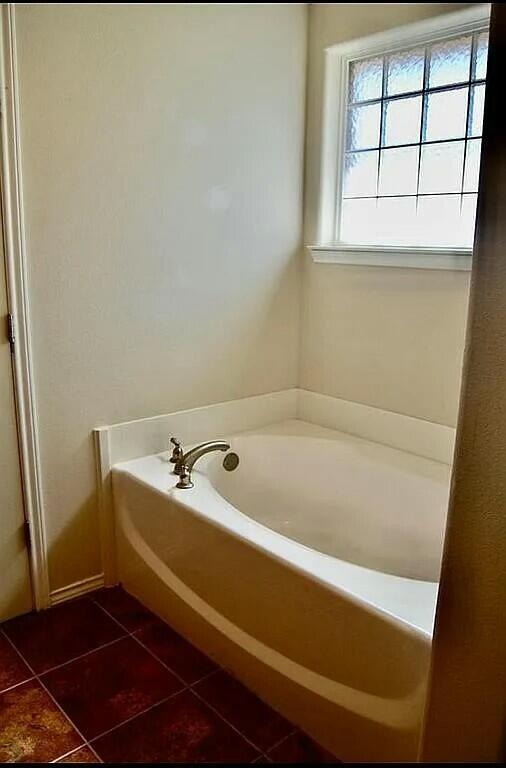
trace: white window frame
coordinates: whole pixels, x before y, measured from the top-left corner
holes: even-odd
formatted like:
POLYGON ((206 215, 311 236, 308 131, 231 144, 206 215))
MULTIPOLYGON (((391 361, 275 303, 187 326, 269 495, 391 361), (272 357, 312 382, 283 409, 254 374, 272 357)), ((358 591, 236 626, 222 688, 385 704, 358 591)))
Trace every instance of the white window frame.
POLYGON ((349 63, 358 58, 389 53, 456 35, 480 31, 488 28, 490 20, 490 4, 482 4, 464 10, 435 17, 327 48, 325 52, 325 70, 320 177, 320 191, 318 225, 318 244, 309 247, 314 261, 329 263, 458 270, 470 270, 472 262, 472 248, 353 245, 336 242, 337 225, 340 220, 343 186, 344 147, 345 142, 349 63))

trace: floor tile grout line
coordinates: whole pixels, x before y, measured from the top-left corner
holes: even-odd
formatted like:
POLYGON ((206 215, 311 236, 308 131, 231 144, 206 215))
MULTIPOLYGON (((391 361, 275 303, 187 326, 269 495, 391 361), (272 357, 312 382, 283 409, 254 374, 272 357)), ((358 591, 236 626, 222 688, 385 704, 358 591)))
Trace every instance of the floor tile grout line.
MULTIPOLYGON (((85 738, 85 744, 91 747, 91 743, 133 720, 157 706, 161 705, 173 697, 188 690, 192 693, 203 703, 259 753, 256 759, 262 755, 269 756, 265 752, 247 737, 202 696, 193 688, 208 677, 224 669, 220 667, 208 673, 198 680, 191 683, 187 682, 167 664, 158 657, 137 637, 135 633, 141 631, 144 627, 138 627, 131 631, 103 606, 92 597, 93 592, 86 596, 120 627, 127 634, 82 655, 43 672, 43 674, 66 665, 77 659, 90 654, 96 650, 116 643, 128 636, 130 637, 179 680, 184 687, 158 702, 118 724, 112 728, 94 737, 88 742, 85 738)), ((24 657, 6 635, 7 639, 32 671, 35 677, 82 738, 84 736, 54 698, 24 657)), ((297 728, 278 742, 271 746, 268 751, 273 750, 296 732, 297 728)))
POLYGON ((46 694, 62 714, 65 720, 70 724, 72 728, 77 734, 82 741, 81 747, 86 745, 87 741, 80 730, 56 700, 34 669, 22 653, 14 644, 7 634, 2 630, 4 635, 12 646, 17 652, 21 658, 33 674, 33 678, 39 684, 46 694))
POLYGON ((269 758, 269 753, 283 744, 287 740, 300 730, 297 726, 293 726, 293 730, 292 730, 282 738, 271 746, 266 750, 265 749, 264 755, 269 758))
POLYGON ((59 761, 64 759, 78 751, 84 747, 86 745, 81 745, 57 757, 50 761, 49 760, 50 764, 53 764, 59 762, 59 761))
POLYGON ((64 760, 74 754, 85 748, 88 748, 101 764, 103 762, 99 756, 97 755, 95 751, 88 742, 84 742, 86 743, 69 751, 65 753, 51 761, 50 760, 51 764, 54 764, 64 760))
MULTIPOLYGON (((129 632, 129 636, 153 658, 164 667, 180 681, 184 686, 181 691, 186 689, 190 684, 188 683, 176 672, 167 664, 163 661, 137 637, 135 633, 141 631, 144 627, 139 627, 134 630, 129 632)), ((121 626, 123 626, 117 619, 104 608, 101 606, 103 611, 121 626)))
POLYGON ((81 747, 85 746, 88 742, 84 735, 74 722, 61 706, 41 679, 37 675, 37 680, 46 693, 50 698, 63 715, 66 720, 70 723, 72 727, 81 739, 83 743, 79 746, 81 747))
POLYGON ((217 668, 207 673, 200 678, 191 683, 188 683, 189 687, 193 689, 194 686, 198 685, 214 675, 221 671, 224 671, 222 667, 217 667, 217 668))
POLYGON ((187 690, 187 688, 183 688, 183 689, 176 691, 160 700, 160 701, 155 702, 145 709, 135 714, 106 730, 98 734, 88 741, 89 746, 93 747, 93 743, 124 726, 155 708, 162 705, 171 699, 181 694, 187 690))
POLYGON ((167 670, 171 672, 184 683, 185 683, 186 689, 190 690, 199 700, 205 704, 229 726, 235 731, 257 751, 263 752, 242 733, 234 726, 203 697, 194 690, 194 687, 204 679, 212 674, 213 674, 221 670, 220 669, 214 670, 206 675, 201 679, 189 684, 181 678, 178 674, 174 672, 170 666, 160 659, 148 648, 141 642, 139 638, 132 634, 131 636, 151 655, 164 666, 167 670))
POLYGON ((100 756, 96 751, 90 742, 87 742, 86 746, 89 748, 92 753, 97 759, 100 763, 103 763, 104 762, 100 756))
POLYGON ((31 675, 31 676, 25 679, 6 688, 0 690, 0 695, 2 695, 6 693, 8 693, 17 688, 28 682, 30 682, 36 679, 36 675, 31 675))
POLYGON ((33 676, 37 674, 31 664, 29 664, 17 646, 7 633, 4 629, 2 625, 0 625, 0 634, 6 639, 8 643, 14 651, 15 654, 20 658, 23 663, 30 671, 33 676))
POLYGON ((89 746, 93 747, 93 743, 115 731, 152 710, 164 704, 171 699, 185 692, 192 694, 204 704, 209 709, 231 728, 258 753, 254 759, 261 757, 264 753, 248 739, 234 726, 225 719, 219 712, 200 696, 189 686, 188 687, 174 693, 158 702, 154 703, 149 707, 141 712, 137 713, 124 721, 98 735, 89 741, 89 746))
MULTIPOLYGON (((248 738, 213 706, 208 702, 206 698, 193 689, 208 678, 220 671, 229 674, 227 670, 220 666, 206 674, 201 678, 190 683, 187 682, 166 663, 161 659, 134 634, 142 629, 138 629, 131 633, 131 637, 135 639, 153 658, 161 663, 166 669, 172 673, 179 679, 203 702, 228 725, 246 740, 252 746, 263 755, 263 750, 248 738)), ((280 743, 293 734, 298 729, 294 726, 293 730, 279 741, 274 743, 269 749, 273 749, 280 743)))
MULTIPOLYGON (((43 675, 53 670, 69 664, 77 659, 90 654, 99 649, 116 643, 125 638, 130 637, 179 680, 183 687, 145 709, 104 732, 99 734, 88 741, 70 717, 59 704, 35 671, 22 654, 15 646, 9 637, 4 633, 8 641, 33 674, 31 680, 35 679, 42 687, 75 730, 83 741, 83 743, 73 751, 76 751, 84 746, 89 746, 95 754, 97 758, 101 759, 92 746, 91 742, 96 740, 136 718, 153 708, 164 703, 174 696, 183 692, 191 689, 189 684, 185 681, 166 664, 160 659, 135 636, 134 632, 140 631, 140 627, 131 632, 104 608, 97 603, 104 613, 110 617, 126 634, 112 641, 82 655, 39 674, 43 675)), ((195 684, 219 670, 212 670, 193 684, 195 684)), ((59 760, 63 756, 58 756, 55 761, 59 760)))
POLYGON ((27 662, 21 653, 7 634, 4 630, 2 626, 0 626, 0 633, 5 639, 8 644, 13 650, 16 655, 27 668, 30 673, 31 673, 29 677, 15 684, 4 689, 0 690, 0 694, 6 693, 14 688, 19 686, 26 682, 33 680, 36 674, 32 667, 27 662))
POLYGON ((60 760, 62 760, 75 752, 76 752, 83 748, 83 745, 80 746, 66 752, 50 761, 49 761, 51 764, 56 763, 60 760))
POLYGON ((92 649, 61 663, 35 674, 38 676, 42 676, 71 664, 94 653, 117 643, 127 638, 129 634, 125 634, 111 641, 102 644, 92 649))
POLYGON ((154 659, 159 663, 177 679, 183 684, 184 688, 190 687, 190 684, 186 681, 167 664, 156 656, 154 652, 146 646, 133 634, 130 637, 154 659))
POLYGON ((210 709, 223 721, 230 727, 247 742, 250 746, 254 748, 256 752, 261 753, 255 757, 259 757, 264 752, 256 745, 243 733, 235 726, 230 722, 212 705, 202 696, 198 693, 192 688, 191 691, 196 697, 210 709))
POLYGON ((129 636, 130 632, 120 624, 116 622, 124 632, 124 634, 110 641, 101 644, 91 649, 60 663, 46 669, 37 672, 32 666, 15 643, 4 630, 0 626, 0 631, 4 636, 30 670, 34 676, 42 675, 60 668, 94 652, 117 642, 129 636))
MULTIPOLYGON (((280 739, 264 750, 258 746, 247 737, 238 729, 229 722, 225 716, 224 716, 210 704, 204 696, 193 690, 193 685, 198 685, 201 681, 197 681, 196 683, 191 685, 192 691, 214 711, 251 744, 265 756, 268 752, 276 748, 300 729, 287 720, 287 722, 292 726, 292 730, 280 739)), ((233 678, 235 680, 241 685, 244 685, 227 670, 222 667, 214 672, 221 671, 233 678)), ((261 699, 259 699, 264 705, 281 717, 285 717, 282 715, 261 699)), ((256 694, 245 686, 244 686, 254 697, 256 694)))
POLYGON ((157 661, 161 664, 179 680, 184 684, 184 686, 189 688, 201 682, 209 676, 218 672, 221 668, 214 669, 204 675, 200 678, 192 682, 187 681, 168 664, 158 656, 133 633, 130 636, 157 661))
MULTIPOLYGON (((153 652, 137 635, 137 633, 142 631, 145 627, 138 627, 132 630, 128 630, 124 625, 105 608, 98 603, 97 603, 108 616, 112 619, 122 628, 127 632, 129 636, 153 657, 157 661, 160 663, 180 681, 185 687, 190 687, 199 683, 209 676, 215 673, 221 669, 217 664, 217 668, 210 671, 197 680, 190 682, 187 681, 169 665, 153 652)), ((164 620, 153 614, 157 620, 165 625, 170 629, 172 628, 164 620)), ((216 663, 211 659, 209 660, 213 663, 216 663)))
MULTIPOLYGON (((135 634, 143 628, 140 627, 130 632, 130 636, 156 660, 164 666, 169 671, 173 674, 202 702, 207 706, 223 721, 237 733, 260 754, 264 754, 263 750, 256 745, 231 723, 203 697, 195 691, 193 687, 203 680, 203 678, 190 684, 186 683, 172 668, 160 659, 146 646, 145 646, 135 634)), ((125 628, 106 608, 100 606, 104 612, 108 615, 122 627, 125 628)), ((272 749, 278 744, 276 744, 268 749, 272 749)), ((220 670, 213 670, 211 674, 220 670)))
POLYGON ((37 677, 37 673, 35 670, 22 653, 17 647, 5 631, 2 630, 3 635, 5 636, 7 640, 23 661, 31 672, 33 677, 37 677))
POLYGON ((90 598, 94 603, 96 605, 111 619, 125 632, 129 635, 131 635, 135 632, 140 630, 143 627, 138 627, 133 630, 129 629, 126 625, 122 624, 119 619, 114 616, 113 614, 97 601, 90 596, 90 598))
POLYGON ((204 679, 212 674, 213 674, 221 670, 220 669, 214 670, 206 675, 201 679, 189 684, 181 678, 181 676, 174 672, 170 666, 160 659, 136 637, 132 634, 131 636, 156 660, 160 662, 163 666, 185 684, 186 688, 182 690, 188 689, 202 702, 212 710, 224 722, 235 731, 257 751, 262 752, 262 750, 258 747, 231 723, 217 710, 202 696, 195 691, 194 687, 204 679))
MULTIPOLYGON (((96 740, 101 737, 127 723, 158 705, 163 703, 179 693, 181 693, 189 686, 181 680, 184 686, 168 696, 137 713, 131 717, 123 720, 115 726, 103 732, 98 734, 91 739, 86 739, 75 723, 59 704, 44 684, 36 674, 36 677, 51 698, 76 730, 80 737, 84 739, 85 744, 81 745, 82 746, 86 745, 91 747, 95 755, 103 762, 99 755, 93 747, 91 742, 96 740)), ((107 645, 111 645, 115 642, 132 636, 129 632, 127 634, 107 645)))
MULTIPOLYGON (((209 702, 193 688, 201 682, 222 670, 228 672, 221 667, 212 670, 199 679, 191 683, 187 683, 183 678, 153 652, 134 634, 141 631, 143 627, 130 630, 89 594, 88 598, 96 605, 122 629, 125 634, 111 641, 60 664, 38 673, 34 669, 1 626, 0 632, 32 673, 32 677, 0 692, 3 693, 35 679, 40 685, 62 714, 83 741, 81 745, 70 751, 56 758, 51 762, 56 762, 86 746, 91 750, 96 758, 103 762, 100 756, 95 750, 91 742, 95 741, 146 713, 152 709, 164 703, 187 690, 203 703, 218 717, 260 754, 254 759, 257 760, 263 756, 269 759, 269 753, 293 735, 298 730, 295 726, 292 731, 266 750, 261 749, 225 717, 209 702), (85 738, 83 734, 74 722, 61 706, 41 679, 41 676, 67 665, 106 647, 113 645, 129 636, 182 683, 183 687, 138 713, 89 740, 85 738)), ((158 619, 168 626, 163 620, 158 619)))

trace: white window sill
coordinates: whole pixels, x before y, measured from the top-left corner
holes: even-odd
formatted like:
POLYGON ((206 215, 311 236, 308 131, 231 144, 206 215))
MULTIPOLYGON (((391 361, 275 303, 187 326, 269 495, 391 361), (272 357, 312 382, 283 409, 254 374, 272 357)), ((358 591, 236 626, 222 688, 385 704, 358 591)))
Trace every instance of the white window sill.
POLYGON ((315 263, 330 263, 346 265, 374 266, 425 269, 434 269, 464 271, 470 271, 472 266, 472 249, 397 247, 359 246, 339 244, 307 246, 315 263))

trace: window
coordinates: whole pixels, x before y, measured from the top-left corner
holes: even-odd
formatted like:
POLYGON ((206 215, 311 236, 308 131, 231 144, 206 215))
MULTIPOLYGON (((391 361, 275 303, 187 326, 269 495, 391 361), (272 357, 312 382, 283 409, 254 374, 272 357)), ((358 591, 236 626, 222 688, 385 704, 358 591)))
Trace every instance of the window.
MULTIPOLYGON (((338 123, 327 120, 325 125, 327 150, 323 157, 322 174, 328 174, 324 163, 333 160, 327 144, 338 139, 333 155, 338 171, 328 187, 333 190, 331 231, 328 222, 324 223, 323 245, 319 250, 406 252, 457 257, 472 253, 478 186, 488 45, 488 20, 482 7, 444 17, 446 24, 439 19, 391 32, 388 39, 381 35, 352 44, 344 52, 338 47, 330 72, 336 77, 327 80, 327 106, 336 110, 338 123), (338 83, 338 99, 328 93, 338 83), (327 134, 334 128, 333 138, 327 134)), ((434 266, 452 264, 444 258, 434 266)))

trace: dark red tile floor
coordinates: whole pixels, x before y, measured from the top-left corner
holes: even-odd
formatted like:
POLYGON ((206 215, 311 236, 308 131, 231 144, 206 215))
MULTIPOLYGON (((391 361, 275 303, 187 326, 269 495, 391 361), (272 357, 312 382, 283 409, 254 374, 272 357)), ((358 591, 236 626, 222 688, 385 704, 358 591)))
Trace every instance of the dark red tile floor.
POLYGON ((268 762, 281 763, 326 763, 338 761, 290 723, 119 587, 100 591, 40 613, 22 616, 0 625, 0 762, 191 763, 205 762, 226 763, 268 762))

